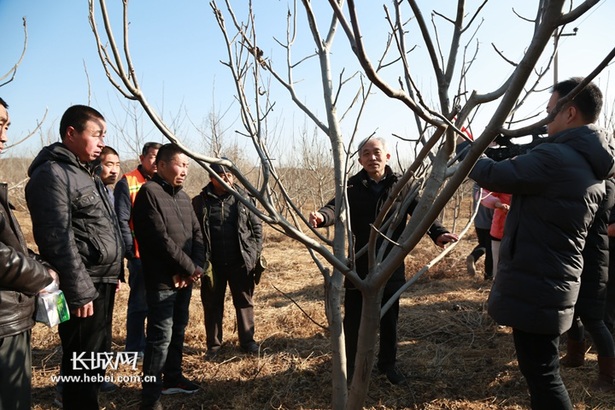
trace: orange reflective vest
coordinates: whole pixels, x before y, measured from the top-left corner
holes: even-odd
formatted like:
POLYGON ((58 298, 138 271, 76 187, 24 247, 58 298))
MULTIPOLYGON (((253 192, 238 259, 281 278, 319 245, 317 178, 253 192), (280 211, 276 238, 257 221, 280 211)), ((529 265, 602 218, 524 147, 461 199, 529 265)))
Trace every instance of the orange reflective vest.
MULTIPOLYGON (((135 199, 138 192, 141 187, 147 180, 138 169, 136 169, 128 173, 124 174, 125 179, 126 178, 129 191, 129 195, 131 203, 131 206, 134 206, 135 199)), ((134 229, 132 213, 129 221, 129 225, 133 237, 134 249, 134 253, 136 258, 140 258, 139 250, 137 241, 135 236, 134 229)))

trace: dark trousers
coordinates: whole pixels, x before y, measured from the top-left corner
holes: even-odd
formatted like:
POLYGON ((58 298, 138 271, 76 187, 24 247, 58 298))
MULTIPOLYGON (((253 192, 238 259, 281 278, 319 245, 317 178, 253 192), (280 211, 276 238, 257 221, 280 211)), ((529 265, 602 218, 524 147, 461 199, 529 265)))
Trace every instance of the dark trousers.
POLYGON ((607 284, 607 292, 605 304, 604 322, 609 332, 613 333, 615 325, 615 261, 615 238, 609 238, 609 260, 610 260, 608 272, 609 278, 607 284))
POLYGON ((143 352, 145 349, 145 322, 147 315, 147 304, 145 287, 141 260, 135 258, 128 260, 128 266, 129 274, 128 281, 130 290, 127 309, 126 330, 126 343, 125 350, 131 352, 143 352))
POLYGON ((609 331, 602 318, 592 317, 595 315, 586 315, 582 313, 576 317, 576 314, 571 327, 566 334, 571 339, 580 342, 584 340, 586 331, 590 334, 599 356, 606 357, 615 357, 615 344, 611 332, 609 331))
POLYGON ((171 385, 175 384, 181 376, 182 370, 183 347, 185 332, 189 317, 189 307, 192 291, 192 286, 176 290, 146 290, 148 309, 146 345, 143 366, 143 376, 154 376, 152 380, 143 381, 142 401, 144 405, 151 405, 160 398, 163 386, 163 376, 164 384, 171 385))
POLYGON ((31 371, 32 367, 30 342, 31 338, 31 331, 29 330, 16 335, 0 338, 0 410, 30 410, 31 406, 31 371))
MULTIPOLYGON (((362 296, 359 290, 352 288, 347 288, 345 293, 344 306, 344 317, 343 322, 345 337, 345 342, 347 361, 347 373, 350 378, 354 371, 355 357, 357 352, 358 336, 361 318, 362 304, 362 296)), ((395 365, 396 361, 397 347, 397 325, 399 314, 399 300, 396 300, 380 321, 380 346, 377 366, 380 372, 384 372, 395 365)), ((386 303, 395 290, 385 289, 382 301, 382 305, 386 303)))
POLYGON ((224 304, 227 282, 231 293, 236 314, 239 342, 241 347, 246 347, 254 342, 254 311, 253 302, 254 284, 253 279, 249 276, 244 264, 229 264, 213 263, 214 285, 212 290, 205 286, 201 286, 201 299, 204 308, 207 349, 216 350, 220 348, 223 340, 223 326, 224 304))
POLYGON ((513 335, 519 368, 526 380, 531 396, 531 408, 535 410, 572 410, 573 408, 567 391, 560 376, 559 367, 559 335, 549 335, 529 333, 517 329, 513 329, 513 335))
POLYGON ((484 268, 484 272, 485 277, 493 277, 493 261, 492 252, 490 231, 489 229, 475 228, 476 233, 478 241, 478 243, 471 253, 471 254, 476 262, 482 255, 485 255, 484 268))
POLYGON ((79 409, 98 409, 98 389, 105 374, 105 368, 98 368, 92 369, 86 361, 86 366, 72 359, 81 355, 86 358, 90 358, 98 353, 107 352, 111 342, 111 328, 116 288, 117 284, 99 283, 95 285, 99 296, 93 301, 94 309, 94 314, 86 318, 79 318, 73 315, 68 321, 58 325, 58 329, 63 351, 61 367, 63 376, 78 376, 81 381, 64 381, 62 390, 63 406, 64 410, 79 409))

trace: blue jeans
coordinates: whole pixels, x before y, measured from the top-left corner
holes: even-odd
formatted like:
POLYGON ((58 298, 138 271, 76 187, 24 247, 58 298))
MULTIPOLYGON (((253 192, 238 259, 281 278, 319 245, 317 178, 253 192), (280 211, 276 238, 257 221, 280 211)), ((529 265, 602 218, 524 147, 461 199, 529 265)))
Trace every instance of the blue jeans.
POLYGON ((572 410, 573 408, 567 391, 560 376, 559 367, 559 335, 549 335, 529 333, 517 329, 513 329, 513 335, 519 368, 527 382, 531 398, 531 408, 535 410, 572 410))
POLYGON ((129 274, 128 281, 130 289, 127 311, 126 330, 126 345, 125 350, 132 352, 144 352, 146 343, 145 334, 145 320, 147 316, 147 304, 144 280, 141 260, 135 258, 128 260, 128 266, 129 274))
POLYGON ((143 376, 155 376, 155 380, 150 380, 142 382, 142 399, 143 405, 150 405, 159 399, 163 388, 163 377, 166 384, 173 385, 181 376, 181 370, 185 329, 188 323, 189 315, 189 305, 193 287, 189 287, 177 290, 147 290, 148 315, 146 345, 143 366, 143 376))

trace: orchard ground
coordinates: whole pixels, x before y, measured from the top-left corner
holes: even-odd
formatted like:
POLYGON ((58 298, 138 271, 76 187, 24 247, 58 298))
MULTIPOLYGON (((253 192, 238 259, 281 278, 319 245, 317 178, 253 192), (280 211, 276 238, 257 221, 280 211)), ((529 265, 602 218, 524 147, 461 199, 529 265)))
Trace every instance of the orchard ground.
MULTIPOLYGON (((307 253, 301 245, 266 227, 265 253, 269 266, 255 292, 256 338, 260 348, 258 355, 250 356, 242 353, 238 346, 234 309, 228 293, 224 321, 225 344, 216 361, 205 361, 205 335, 199 289, 193 290, 189 326, 186 332, 184 354, 184 374, 202 387, 196 394, 163 396, 162 404, 174 409, 329 409, 331 397, 331 356, 324 307, 323 279, 307 253)), ((476 277, 467 276, 465 259, 477 239, 469 233, 447 257, 428 272, 402 296, 399 329, 398 365, 408 376, 406 384, 392 385, 374 370, 365 407, 370 409, 529 409, 529 398, 524 380, 517 368, 510 329, 496 325, 485 311, 490 284, 482 279, 482 260, 476 277)), ((55 388, 51 377, 58 374, 61 352, 57 329, 37 324, 33 331, 33 409, 54 409, 55 388)), ((562 375, 576 409, 615 409, 615 394, 590 391, 589 386, 597 375, 596 353, 590 349, 585 366, 574 369, 563 368, 562 375)), ((108 373, 117 380, 123 379, 117 392, 100 394, 101 409, 137 409, 140 402, 139 370, 126 365, 108 373)), ((118 292, 115 306, 112 349, 117 352, 124 349, 126 309, 129 288, 125 285, 118 292)), ((406 259, 407 274, 417 271, 440 251, 430 240, 424 239, 406 259)), ((29 243, 33 246, 28 214, 22 211, 17 213, 29 243)))

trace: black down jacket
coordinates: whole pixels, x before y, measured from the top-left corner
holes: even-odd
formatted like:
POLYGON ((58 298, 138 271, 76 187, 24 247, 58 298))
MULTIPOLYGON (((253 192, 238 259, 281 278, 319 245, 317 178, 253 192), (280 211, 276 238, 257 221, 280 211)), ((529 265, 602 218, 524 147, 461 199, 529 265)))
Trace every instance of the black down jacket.
POLYGON ((32 220, 34 237, 42 258, 56 268, 60 278, 60 287, 64 293, 71 310, 82 306, 97 298, 97 293, 93 283, 117 283, 122 268, 123 244, 116 216, 108 198, 106 189, 98 176, 94 175, 88 164, 83 164, 63 143, 55 143, 42 149, 30 166, 28 173, 30 180, 26 186, 26 199, 32 220))
POLYGON ((35 295, 53 280, 47 272, 47 268, 37 260, 35 255, 28 250, 21 230, 9 206, 8 200, 7 185, 3 183, 0 186, 0 339, 6 337, 18 334, 30 329, 34 326, 35 295))
POLYGON ((583 260, 582 254, 587 234, 605 194, 604 180, 613 175, 615 149, 610 138, 595 126, 584 126, 562 131, 552 136, 526 154, 498 162, 485 158, 479 160, 469 175, 481 186, 492 191, 509 193, 513 195, 505 226, 505 235, 501 243, 498 270, 488 301, 488 311, 497 323, 532 333, 545 334, 561 334, 569 329, 572 323, 574 308, 579 292, 583 260))
POLYGON ((584 263, 581 279, 581 285, 578 299, 575 306, 576 314, 591 318, 602 319, 604 315, 606 301, 609 261, 609 240, 607 232, 611 210, 615 204, 615 182, 612 178, 605 181, 606 195, 601 203, 588 233, 585 246, 582 252, 584 263))
POLYGON ((189 196, 179 187, 173 187, 162 179, 158 174, 154 174, 153 178, 142 186, 135 199, 133 210, 133 218, 135 234, 138 243, 143 269, 146 288, 153 290, 167 290, 174 289, 173 277, 176 273, 188 277, 196 271, 197 266, 202 268, 205 263, 205 254, 201 229, 193 210, 189 196))
MULTIPOLYGON (((237 228, 237 237, 242 258, 248 272, 253 270, 262 251, 262 247, 263 237, 261 220, 241 202, 230 196, 227 203, 231 206, 236 204, 237 208, 238 220, 232 222, 237 228)), ((209 217, 211 208, 218 201, 217 197, 213 194, 213 189, 211 183, 204 187, 199 195, 195 196, 192 200, 192 204, 203 233, 206 253, 209 260, 211 253, 211 239, 209 221, 209 217)), ((234 185, 234 189, 247 200, 253 201, 243 189, 237 185, 234 185)))
MULTIPOLYGON (((378 193, 369 186, 375 182, 371 180, 366 171, 362 170, 347 180, 347 194, 350 216, 351 230, 354 237, 354 248, 356 253, 368 243, 372 224, 388 198, 394 185, 399 179, 399 175, 393 172, 387 164, 385 172, 387 177, 379 182, 384 185, 382 190, 378 193)), ((405 268, 403 262, 393 273, 386 285, 387 291, 394 291, 405 283, 405 268)), ((319 226, 329 226, 335 222, 335 198, 318 211, 324 216, 324 222, 319 226)), ((366 252, 356 260, 356 271, 361 278, 365 278, 368 273, 368 257, 366 252)), ((427 233, 434 242, 442 234, 449 232, 436 220, 430 227, 427 233)), ((394 241, 398 240, 406 225, 407 215, 404 222, 399 224, 396 230, 390 238, 394 241)), ((419 200, 415 199, 408 208, 408 216, 416 207, 419 200)), ((393 215, 399 206, 398 200, 387 217, 393 215)), ((345 283, 345 287, 354 287, 347 279, 345 283)), ((378 244, 378 248, 384 243, 381 239, 378 244)), ((392 247, 388 246, 387 254, 392 247)))

